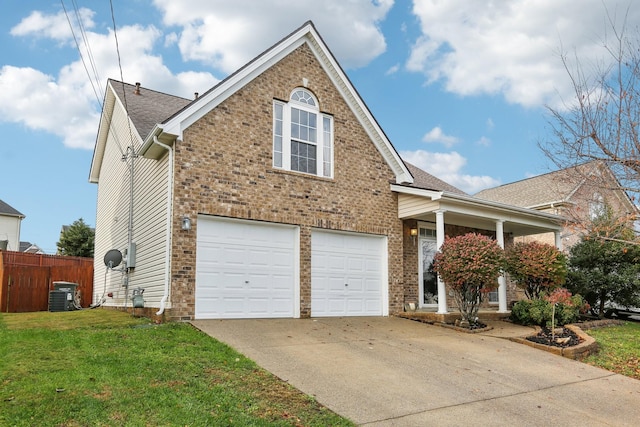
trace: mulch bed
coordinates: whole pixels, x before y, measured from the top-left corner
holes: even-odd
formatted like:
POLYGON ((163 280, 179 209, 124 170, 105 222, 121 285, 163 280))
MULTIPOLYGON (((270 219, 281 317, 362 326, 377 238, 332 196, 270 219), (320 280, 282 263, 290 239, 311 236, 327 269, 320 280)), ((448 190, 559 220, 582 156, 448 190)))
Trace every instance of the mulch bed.
POLYGON ((579 344, 583 340, 576 334, 567 328, 557 329, 553 336, 551 329, 543 328, 538 334, 526 337, 527 340, 536 343, 556 347, 565 348, 574 346, 579 344))

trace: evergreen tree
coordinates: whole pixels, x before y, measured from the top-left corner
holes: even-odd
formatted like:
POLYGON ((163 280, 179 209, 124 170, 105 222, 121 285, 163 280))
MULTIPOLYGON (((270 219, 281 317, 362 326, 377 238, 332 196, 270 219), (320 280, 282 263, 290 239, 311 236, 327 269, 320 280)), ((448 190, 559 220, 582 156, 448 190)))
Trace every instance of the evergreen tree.
POLYGON ((640 246, 632 242, 634 238, 634 231, 624 225, 612 226, 615 221, 610 208, 596 221, 602 223, 602 227, 596 227, 594 232, 583 238, 581 242, 572 247, 570 253, 567 287, 572 292, 581 294, 591 306, 593 313, 601 317, 605 314, 608 302, 622 306, 640 306, 640 246), (596 230, 607 230, 605 234, 596 230))
POLYGON ((57 242, 58 254, 70 256, 89 257, 93 257, 94 251, 94 242, 95 232, 81 218, 73 222, 73 224, 62 231, 60 236, 60 240, 57 242))

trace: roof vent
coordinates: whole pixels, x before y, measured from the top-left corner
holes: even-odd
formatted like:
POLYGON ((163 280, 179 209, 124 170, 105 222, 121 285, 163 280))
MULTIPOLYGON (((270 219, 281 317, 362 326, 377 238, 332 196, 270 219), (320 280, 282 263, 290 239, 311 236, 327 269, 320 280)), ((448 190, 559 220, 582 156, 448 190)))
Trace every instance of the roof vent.
POLYGON ((197 93, 196 91, 194 94, 194 99, 198 99, 199 95, 198 91, 197 93))
POLYGON ((141 94, 140 89, 140 85, 142 85, 138 82, 135 83, 136 89, 135 87, 134 93, 135 95, 139 95, 141 94))

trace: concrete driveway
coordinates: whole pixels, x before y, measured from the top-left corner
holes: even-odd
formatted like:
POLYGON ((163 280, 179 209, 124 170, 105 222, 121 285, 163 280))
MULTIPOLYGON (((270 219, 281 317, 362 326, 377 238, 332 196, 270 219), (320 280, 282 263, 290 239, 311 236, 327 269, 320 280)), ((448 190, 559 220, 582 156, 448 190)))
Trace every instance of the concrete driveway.
POLYGON ((562 425, 567 426, 637 426, 640 419, 640 381, 635 380, 500 338, 512 334, 515 330, 498 326, 492 331, 481 334, 469 334, 399 318, 345 318, 193 321, 195 326, 211 336, 230 345, 268 370, 331 409, 360 425, 375 426, 479 425, 514 426, 562 425))

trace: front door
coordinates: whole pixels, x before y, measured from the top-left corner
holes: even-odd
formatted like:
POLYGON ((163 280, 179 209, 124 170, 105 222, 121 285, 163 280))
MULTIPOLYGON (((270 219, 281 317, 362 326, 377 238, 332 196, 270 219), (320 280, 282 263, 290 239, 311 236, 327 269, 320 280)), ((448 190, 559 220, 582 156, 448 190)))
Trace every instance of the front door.
POLYGON ((419 290, 421 297, 419 307, 438 307, 438 291, 437 276, 433 270, 433 263, 435 255, 437 251, 437 245, 435 236, 425 236, 425 230, 421 229, 419 241, 419 290))

